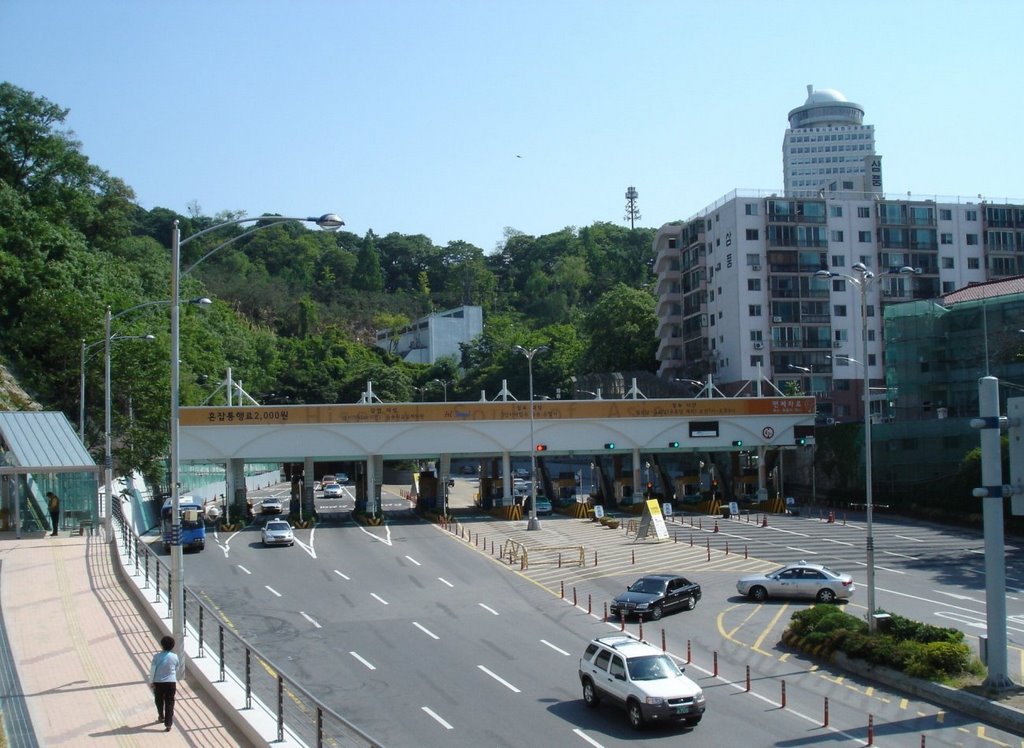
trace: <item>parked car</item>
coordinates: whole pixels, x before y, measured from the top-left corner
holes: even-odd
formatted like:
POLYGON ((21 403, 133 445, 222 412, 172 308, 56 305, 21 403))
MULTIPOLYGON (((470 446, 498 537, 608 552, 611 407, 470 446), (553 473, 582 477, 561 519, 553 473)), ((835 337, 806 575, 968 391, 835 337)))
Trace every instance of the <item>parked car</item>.
POLYGON ((294 544, 294 538, 293 531, 289 523, 283 519, 275 519, 267 522, 263 527, 261 532, 263 545, 286 545, 290 546, 294 544))
POLYGON ((340 483, 329 483, 324 487, 323 494, 323 498, 344 498, 344 492, 340 483))
POLYGON ((794 564, 787 565, 767 574, 746 575, 738 580, 737 589, 739 593, 759 602, 763 601, 770 597, 793 597, 812 598, 820 602, 828 603, 851 597, 856 588, 851 575, 838 572, 819 564, 811 564, 801 561, 794 564))
POLYGON ((626 709, 630 724, 638 730, 647 722, 679 721, 692 726, 700 722, 706 707, 705 697, 701 688, 684 674, 673 658, 656 647, 626 635, 610 635, 592 640, 580 660, 578 670, 585 704, 593 709, 604 698, 626 709))
POLYGON ((342 472, 337 474, 336 478, 336 482, 343 485, 349 483, 349 477, 346 473, 342 472))
POLYGON ((260 510, 261 514, 281 514, 283 510, 283 505, 281 499, 274 497, 268 497, 261 500, 261 505, 260 510))
POLYGON ((700 585, 681 576, 672 574, 655 574, 641 577, 630 585, 625 592, 615 598, 608 609, 613 618, 635 615, 658 620, 667 612, 680 609, 691 610, 701 598, 702 594, 700 585))

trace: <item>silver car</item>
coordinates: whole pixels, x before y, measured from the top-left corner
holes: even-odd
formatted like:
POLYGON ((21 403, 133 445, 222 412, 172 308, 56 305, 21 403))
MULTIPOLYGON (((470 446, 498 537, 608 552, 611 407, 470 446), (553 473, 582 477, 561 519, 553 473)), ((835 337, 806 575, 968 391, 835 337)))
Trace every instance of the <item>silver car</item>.
POLYGON ((290 546, 294 544, 294 538, 293 531, 290 525, 286 520, 280 519, 275 519, 267 522, 262 529, 262 541, 264 545, 286 545, 290 546))
POLYGON ((856 589, 851 575, 838 572, 819 564, 810 564, 801 562, 784 566, 770 573, 744 576, 737 583, 737 589, 739 593, 759 602, 763 601, 770 597, 791 597, 810 598, 822 603, 830 603, 840 599, 849 599, 856 589))

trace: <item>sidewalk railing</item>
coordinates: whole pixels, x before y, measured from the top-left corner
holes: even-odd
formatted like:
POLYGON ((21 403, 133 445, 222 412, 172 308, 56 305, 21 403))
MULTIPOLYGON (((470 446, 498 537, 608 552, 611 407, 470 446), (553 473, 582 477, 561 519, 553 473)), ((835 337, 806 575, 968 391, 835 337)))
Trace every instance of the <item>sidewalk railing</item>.
MULTIPOLYGON (((259 710, 270 716, 276 729, 276 736, 261 736, 268 742, 287 742, 320 748, 326 746, 381 748, 380 744, 319 701, 225 623, 214 611, 186 586, 184 592, 184 649, 191 638, 199 653, 193 659, 211 662, 218 677, 217 685, 228 683, 237 687, 239 697, 236 709, 259 710)), ((169 617, 172 591, 171 572, 164 560, 133 530, 115 508, 114 524, 118 541, 122 547, 121 558, 127 572, 138 579, 143 593, 151 595, 151 605, 167 605, 169 617)), ((192 667, 194 673, 200 668, 192 667)))

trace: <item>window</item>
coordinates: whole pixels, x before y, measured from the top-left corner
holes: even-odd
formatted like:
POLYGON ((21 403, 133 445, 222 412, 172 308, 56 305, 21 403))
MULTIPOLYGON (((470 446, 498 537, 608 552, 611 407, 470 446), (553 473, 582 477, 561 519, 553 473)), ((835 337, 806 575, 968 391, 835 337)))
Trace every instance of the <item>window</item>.
POLYGON ((951 209, 939 209, 939 219, 942 220, 948 221, 952 220, 952 213, 951 209))
POLYGON ((844 242, 844 232, 841 230, 834 230, 830 232, 830 240, 834 242, 844 242))
POLYGON ((761 264, 761 257, 757 254, 746 254, 746 263, 747 267, 758 266, 761 264))
POLYGON ((870 230, 866 231, 858 231, 858 241, 862 243, 869 243, 872 241, 871 232, 870 230))
POLYGON ((829 211, 829 215, 832 217, 842 217, 843 213, 842 206, 837 206, 833 205, 835 206, 830 206, 829 211))
POLYGON ((624 661, 620 656, 616 655, 611 661, 609 669, 609 673, 612 677, 625 678, 625 674, 624 661))
POLYGON ((875 309, 873 304, 866 304, 866 315, 869 317, 875 317, 875 309))
POLYGON ((953 245, 953 233, 940 233, 940 243, 944 245, 953 245))
POLYGON ((755 203, 745 203, 745 214, 748 215, 754 216, 758 215, 758 205, 755 203))
POLYGON ((750 366, 753 367, 764 366, 764 357, 761 355, 752 355, 750 358, 750 366))
POLYGON ((970 246, 974 246, 978 244, 978 234, 970 233, 966 235, 965 240, 966 245, 970 246))
POLYGON ((968 257, 967 260, 967 265, 968 269, 976 270, 980 268, 979 258, 973 257, 968 257))
POLYGON ((752 278, 747 280, 748 291, 757 292, 762 290, 760 278, 752 278))
POLYGON ((941 265, 942 269, 954 269, 954 257, 941 257, 941 265))
POLYGON ((847 316, 847 310, 846 305, 834 305, 833 310, 833 316, 839 317, 843 317, 847 316))
POLYGON ((942 281, 942 293, 952 293, 955 289, 955 283, 951 281, 942 281))
POLYGON ((845 257, 841 255, 835 255, 831 257, 831 265, 834 267, 845 267, 845 257))
POLYGON ((875 366, 876 364, 876 354, 869 354, 868 357, 868 366, 875 366))
POLYGON ((977 221, 977 210, 965 210, 965 221, 977 221))
POLYGON ((752 304, 748 306, 748 316, 753 317, 758 317, 762 316, 762 306, 759 304, 752 304))
POLYGON ((759 229, 746 229, 745 235, 747 240, 755 241, 759 239, 759 229))
POLYGON ((857 218, 870 218, 870 207, 864 206, 860 206, 857 210, 857 218))
POLYGON ((760 330, 751 330, 749 334, 751 342, 763 342, 763 332, 760 330))
POLYGON ((846 289, 846 280, 841 278, 837 279, 832 279, 832 290, 835 292, 844 292, 846 289))

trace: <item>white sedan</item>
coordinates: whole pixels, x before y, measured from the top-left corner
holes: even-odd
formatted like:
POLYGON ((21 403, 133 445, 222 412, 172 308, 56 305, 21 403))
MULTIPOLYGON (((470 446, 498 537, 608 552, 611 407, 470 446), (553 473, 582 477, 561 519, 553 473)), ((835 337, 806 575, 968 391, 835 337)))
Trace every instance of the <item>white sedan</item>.
POLYGON ((810 564, 802 561, 798 563, 787 565, 767 574, 746 575, 737 581, 737 589, 740 594, 759 602, 763 601, 769 597, 792 597, 813 598, 819 602, 830 603, 840 599, 849 599, 856 590, 851 574, 837 572, 821 564, 810 564))
POLYGON ((264 545, 286 545, 290 546, 294 544, 294 538, 293 531, 289 523, 283 519, 275 519, 267 522, 262 529, 262 541, 264 545))

